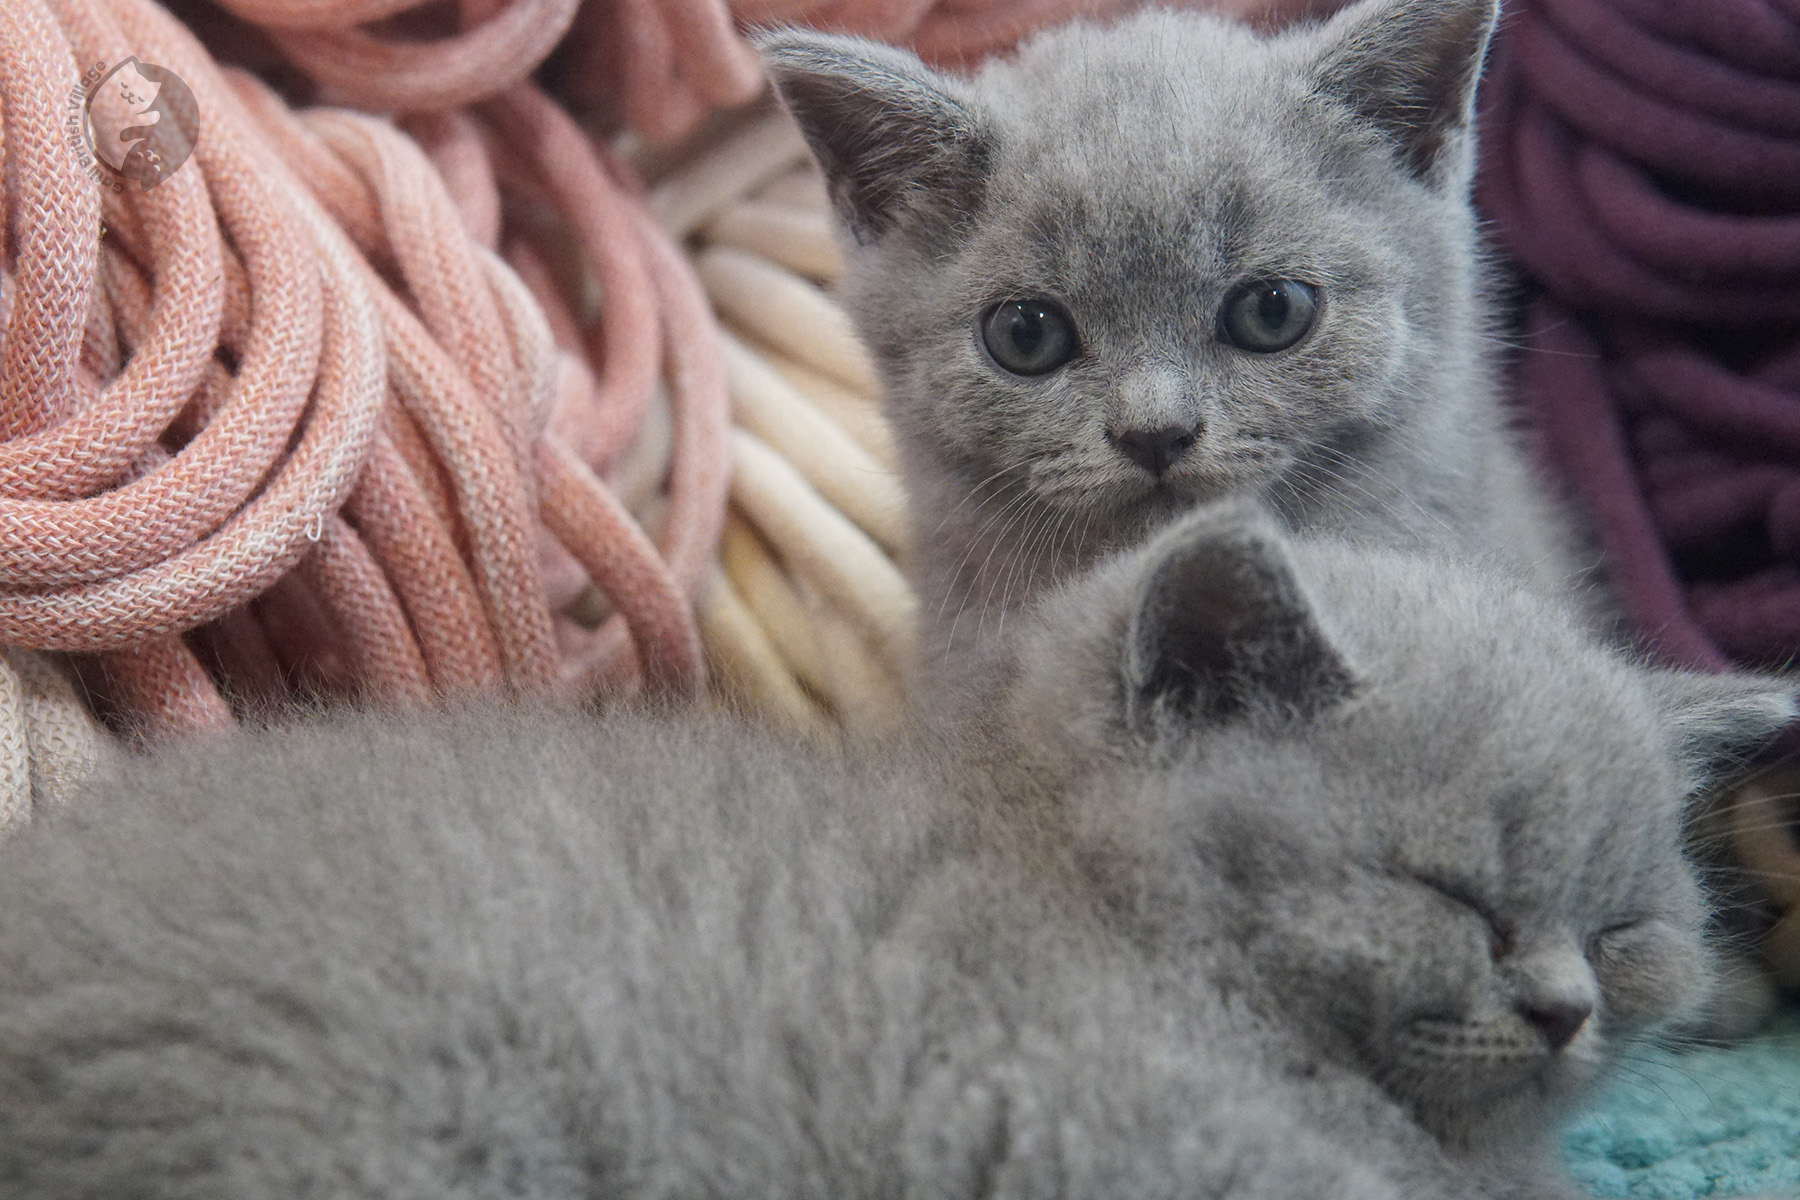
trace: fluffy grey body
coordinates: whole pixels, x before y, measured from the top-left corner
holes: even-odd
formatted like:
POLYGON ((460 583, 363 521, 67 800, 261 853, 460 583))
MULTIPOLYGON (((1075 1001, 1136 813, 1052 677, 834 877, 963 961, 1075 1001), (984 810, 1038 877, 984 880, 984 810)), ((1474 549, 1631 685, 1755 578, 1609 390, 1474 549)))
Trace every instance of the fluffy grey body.
POLYGON ((930 71, 908 53, 858 40, 788 30, 764 37, 764 58, 830 178, 850 261, 842 292, 878 363, 913 505, 926 683, 962 681, 1009 611, 1096 556, 1131 544, 1201 499, 1255 494, 1292 527, 1436 544, 1507 560, 1550 588, 1567 588, 1576 572, 1565 531, 1524 462, 1498 402, 1483 262, 1470 203, 1470 105, 1495 5, 1489 0, 1367 0, 1326 24, 1268 37, 1209 14, 1147 11, 1105 28, 1078 24, 1051 31, 967 78, 930 71), (1026 301, 1017 336, 1039 360, 1019 374, 996 357, 989 314, 1026 301), (1255 288, 1279 285, 1262 314, 1290 324, 1253 344, 1232 333, 1232 313, 1259 321, 1255 288), (1071 357, 1046 359, 1041 304, 1069 325, 1071 357))
POLYGON ((0 939, 0 1193, 17 1200, 246 1200, 310 1196, 377 1200, 578 1200, 606 1196, 1211 1196, 1382 1200, 1378 1176, 1303 1129, 1256 1056, 1210 1049, 1210 1024, 1139 991, 1143 979, 1054 888, 970 851, 960 820, 928 804, 918 773, 854 769, 721 725, 619 720, 599 735, 581 718, 490 714, 439 725, 341 725, 257 740, 231 753, 160 764, 9 849, 5 895, 18 902, 0 939))
POLYGON ((1705 995, 1703 908, 1678 843, 1683 800, 1710 772, 1793 716, 1792 698, 1770 683, 1649 671, 1592 644, 1554 606, 1475 567, 1284 539, 1250 511, 1211 507, 1053 596, 1010 633, 1014 655, 978 725, 956 741, 825 754, 723 721, 499 711, 401 721, 349 718, 123 766, 74 805, 0 848, 0 1190, 9 1200, 283 1198, 490 1200, 717 1195, 1214 1197, 1235 1200, 1538 1200, 1566 1195, 1545 1145, 1554 1120, 1618 1056, 1705 995))

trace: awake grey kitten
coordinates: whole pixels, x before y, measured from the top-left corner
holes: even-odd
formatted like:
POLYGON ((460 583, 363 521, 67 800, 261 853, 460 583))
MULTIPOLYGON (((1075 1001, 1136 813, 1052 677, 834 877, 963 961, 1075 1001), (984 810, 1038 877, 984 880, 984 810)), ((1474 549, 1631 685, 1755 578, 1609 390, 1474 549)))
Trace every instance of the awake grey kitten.
POLYGON ((1792 716, 1792 700, 1771 684, 1646 671, 1584 640, 1556 610, 1472 566, 1286 539, 1244 505, 1207 506, 1142 548, 1057 591, 1012 639, 1013 665, 963 742, 827 755, 715 720, 583 717, 519 710, 404 720, 352 719, 130 763, 75 804, 0 847, 0 1185, 7 1200, 281 1198, 481 1200, 718 1195, 1195 1197, 1213 1200, 1536 1200, 1565 1194, 1539 1144, 1555 1105, 1704 988, 1699 901, 1677 843, 1680 802, 1697 779, 1792 716))
POLYGON ((953 683, 983 669, 971 651, 1006 613, 1058 578, 1209 497, 1258 494, 1294 528, 1367 531, 1503 557, 1558 589, 1570 583, 1572 555, 1503 422, 1489 349, 1482 268, 1470 200, 1472 96, 1497 5, 1494 0, 1367 0, 1324 24, 1269 37, 1213 15, 1149 10, 1107 28, 1078 24, 1048 32, 968 78, 934 72, 905 50, 791 29, 760 40, 769 69, 828 177, 849 257, 842 293, 877 361, 902 452, 918 547, 911 568, 923 605, 922 656, 928 678, 953 683))

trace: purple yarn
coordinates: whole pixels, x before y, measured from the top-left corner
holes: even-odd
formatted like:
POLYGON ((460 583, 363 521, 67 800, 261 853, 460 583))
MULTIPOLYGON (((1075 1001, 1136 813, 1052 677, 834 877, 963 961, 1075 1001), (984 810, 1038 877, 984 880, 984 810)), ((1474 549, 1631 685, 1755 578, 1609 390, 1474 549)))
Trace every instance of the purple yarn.
POLYGON ((1517 386, 1521 405, 1552 469, 1592 520, 1629 619, 1666 660, 1708 669, 1800 662, 1800 0, 1510 0, 1483 93, 1478 197, 1498 242, 1533 284, 1517 386))

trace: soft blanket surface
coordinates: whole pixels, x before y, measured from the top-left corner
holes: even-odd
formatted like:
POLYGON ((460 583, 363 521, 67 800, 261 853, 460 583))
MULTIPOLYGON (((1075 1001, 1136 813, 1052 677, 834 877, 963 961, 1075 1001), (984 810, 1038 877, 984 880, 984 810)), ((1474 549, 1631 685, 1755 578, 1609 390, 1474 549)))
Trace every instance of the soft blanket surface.
POLYGON ((1575 1178, 1594 1196, 1638 1200, 1692 1200, 1699 1197, 1800 1196, 1800 1007, 1790 1007, 1765 1034, 1739 1046, 1650 1053, 1633 1062, 1595 1108, 1577 1121, 1565 1136, 1564 1156, 1575 1178))

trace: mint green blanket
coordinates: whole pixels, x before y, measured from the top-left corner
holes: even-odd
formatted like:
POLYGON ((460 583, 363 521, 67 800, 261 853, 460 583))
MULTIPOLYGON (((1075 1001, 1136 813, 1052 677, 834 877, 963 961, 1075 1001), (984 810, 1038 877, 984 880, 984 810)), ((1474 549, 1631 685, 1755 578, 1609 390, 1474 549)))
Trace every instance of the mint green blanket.
POLYGON ((1593 1111, 1580 1118, 1565 1135, 1564 1154, 1574 1176, 1596 1197, 1667 1200, 1758 1195, 1800 1197, 1800 1010, 1790 1009, 1769 1031, 1750 1042, 1729 1048, 1707 1048, 1678 1053, 1653 1053, 1634 1061, 1593 1111))

